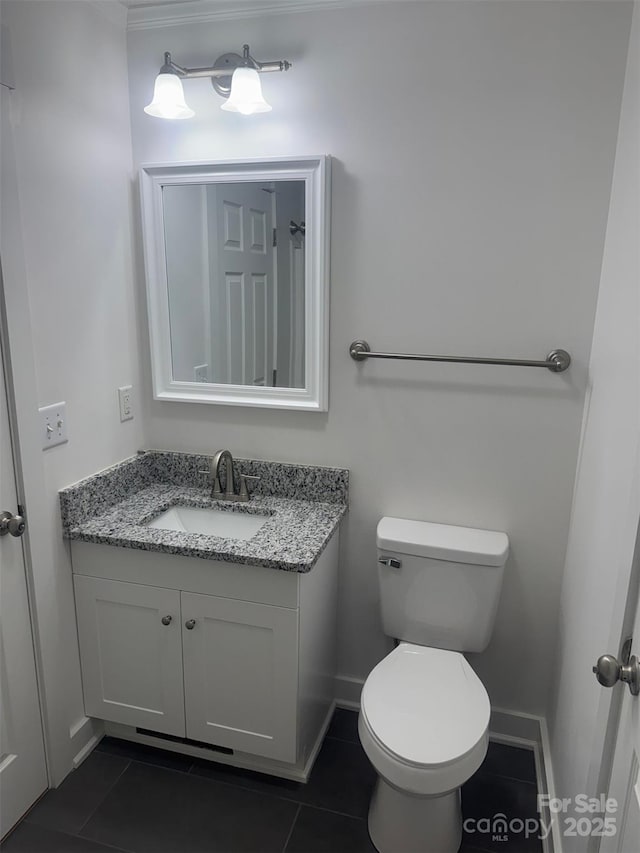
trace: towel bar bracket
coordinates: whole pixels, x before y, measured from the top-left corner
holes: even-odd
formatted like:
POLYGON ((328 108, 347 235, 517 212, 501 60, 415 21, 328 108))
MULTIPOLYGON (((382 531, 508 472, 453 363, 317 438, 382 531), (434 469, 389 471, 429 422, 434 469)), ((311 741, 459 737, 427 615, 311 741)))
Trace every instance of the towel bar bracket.
POLYGON ((447 356, 404 353, 387 353, 373 352, 366 340, 356 340, 350 345, 349 354, 356 361, 363 361, 370 358, 460 363, 538 367, 544 367, 552 372, 559 373, 566 371, 571 363, 570 354, 564 349, 554 349, 547 356, 545 360, 533 360, 447 356))

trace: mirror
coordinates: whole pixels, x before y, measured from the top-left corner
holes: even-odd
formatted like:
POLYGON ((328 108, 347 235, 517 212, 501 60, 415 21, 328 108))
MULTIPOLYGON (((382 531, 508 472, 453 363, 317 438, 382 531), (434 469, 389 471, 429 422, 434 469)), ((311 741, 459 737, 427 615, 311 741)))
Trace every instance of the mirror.
POLYGON ((328 269, 328 202, 329 158, 321 157, 142 167, 141 182, 145 259, 154 393, 155 399, 325 411, 327 407, 328 269))
POLYGON ((304 306, 305 188, 302 180, 164 186, 162 195, 173 380, 256 386, 304 387, 304 306))

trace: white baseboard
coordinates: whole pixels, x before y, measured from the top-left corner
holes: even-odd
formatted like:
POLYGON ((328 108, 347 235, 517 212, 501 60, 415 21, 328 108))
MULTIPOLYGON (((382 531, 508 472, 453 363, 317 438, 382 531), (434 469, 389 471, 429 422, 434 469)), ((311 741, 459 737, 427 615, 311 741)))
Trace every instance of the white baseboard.
POLYGON ((363 679, 346 675, 338 675, 336 678, 335 697, 336 705, 355 710, 359 710, 360 704, 360 697, 364 683, 363 679))
MULTIPOLYGON (((93 729, 93 720, 87 716, 83 716, 72 725, 69 730, 69 737, 72 742, 78 738, 82 739, 84 729, 93 729)), ((87 733, 91 734, 92 732, 87 733)))
POLYGON ((72 760, 73 769, 77 769, 98 744, 104 735, 104 725, 98 720, 84 716, 70 727, 69 733, 70 741, 78 750, 72 760))
POLYGON ((72 760, 74 770, 78 768, 91 753, 102 739, 104 736, 104 732, 93 735, 90 739, 80 750, 74 757, 72 760))
POLYGON ((319 752, 322 746, 333 716, 336 706, 335 700, 333 701, 326 716, 317 739, 308 757, 303 773, 304 777, 304 782, 308 780, 319 752))
POLYGON ((541 744, 541 731, 540 726, 541 718, 537 716, 501 708, 491 707, 490 732, 499 741, 518 744, 532 748, 537 745, 541 744))
MULTIPOLYGON (((539 780, 544 778, 544 787, 539 783, 539 793, 546 794, 551 798, 555 798, 556 794, 548 730, 545 718, 540 718, 541 746, 536 755, 536 769, 539 780)), ((551 837, 543 843, 544 853, 562 853, 563 845, 559 822, 556 818, 553 823, 551 837)), ((541 814, 546 823, 550 818, 550 812, 547 807, 541 814)))

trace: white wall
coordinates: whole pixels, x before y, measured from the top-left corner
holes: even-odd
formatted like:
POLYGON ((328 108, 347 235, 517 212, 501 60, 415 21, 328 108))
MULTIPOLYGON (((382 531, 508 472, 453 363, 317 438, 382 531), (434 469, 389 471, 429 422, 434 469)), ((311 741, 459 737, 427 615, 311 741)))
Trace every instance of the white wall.
MULTIPOLYGON (((601 280, 590 363, 584 425, 561 598, 558 667, 548 715, 557 797, 572 797, 581 792, 593 795, 607 789, 599 776, 607 719, 614 692, 597 686, 590 666, 603 653, 618 654, 624 609, 640 513, 638 502, 640 475, 640 283, 640 159, 640 9, 636 3, 627 68, 601 280)), ((583 849, 587 839, 564 839, 565 850, 583 849)))
POLYGON ((340 646, 342 672, 363 678, 390 646, 380 629, 375 578, 375 524, 385 513, 508 531, 512 546, 494 640, 475 664, 496 706, 538 713, 545 709, 585 384, 605 230, 631 9, 629 3, 393 3, 385 5, 131 31, 128 42, 134 161, 138 163, 325 152, 334 156, 331 278, 330 409, 327 415, 153 402, 147 362, 143 388, 148 444, 155 447, 211 452, 226 446, 236 455, 346 466, 352 471, 351 509, 342 541, 340 646), (290 72, 265 76, 263 86, 274 112, 250 118, 223 113, 208 80, 188 81, 184 86, 197 118, 186 122, 166 123, 143 114, 165 49, 182 65, 205 65, 246 42, 258 59, 289 58, 294 64, 290 72), (568 349, 575 360, 570 372, 559 377, 542 370, 380 362, 356 366, 347 355, 348 343, 362 336, 379 349, 540 358, 557 345, 568 349))
POLYGON ((120 425, 116 387, 130 383, 140 389, 136 329, 136 308, 132 260, 131 167, 124 10, 117 2, 2 2, 2 24, 9 29, 16 91, 3 94, 3 224, 2 256, 9 313, 11 345, 16 375, 35 596, 53 781, 58 782, 71 768, 73 758, 91 735, 91 725, 84 721, 69 555, 62 539, 57 489, 135 452, 142 442, 142 417, 120 425), (43 453, 38 443, 37 406, 62 400, 67 402, 69 443, 43 453))

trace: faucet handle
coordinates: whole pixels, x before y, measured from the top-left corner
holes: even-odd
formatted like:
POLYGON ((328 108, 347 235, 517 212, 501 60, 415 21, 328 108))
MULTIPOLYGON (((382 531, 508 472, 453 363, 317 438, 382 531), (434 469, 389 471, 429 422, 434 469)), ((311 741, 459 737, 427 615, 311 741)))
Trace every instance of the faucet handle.
POLYGON ((258 476, 252 475, 241 474, 240 475, 240 490, 239 495, 240 499, 248 501, 250 497, 247 486, 247 481, 249 480, 260 481, 262 478, 258 476))

